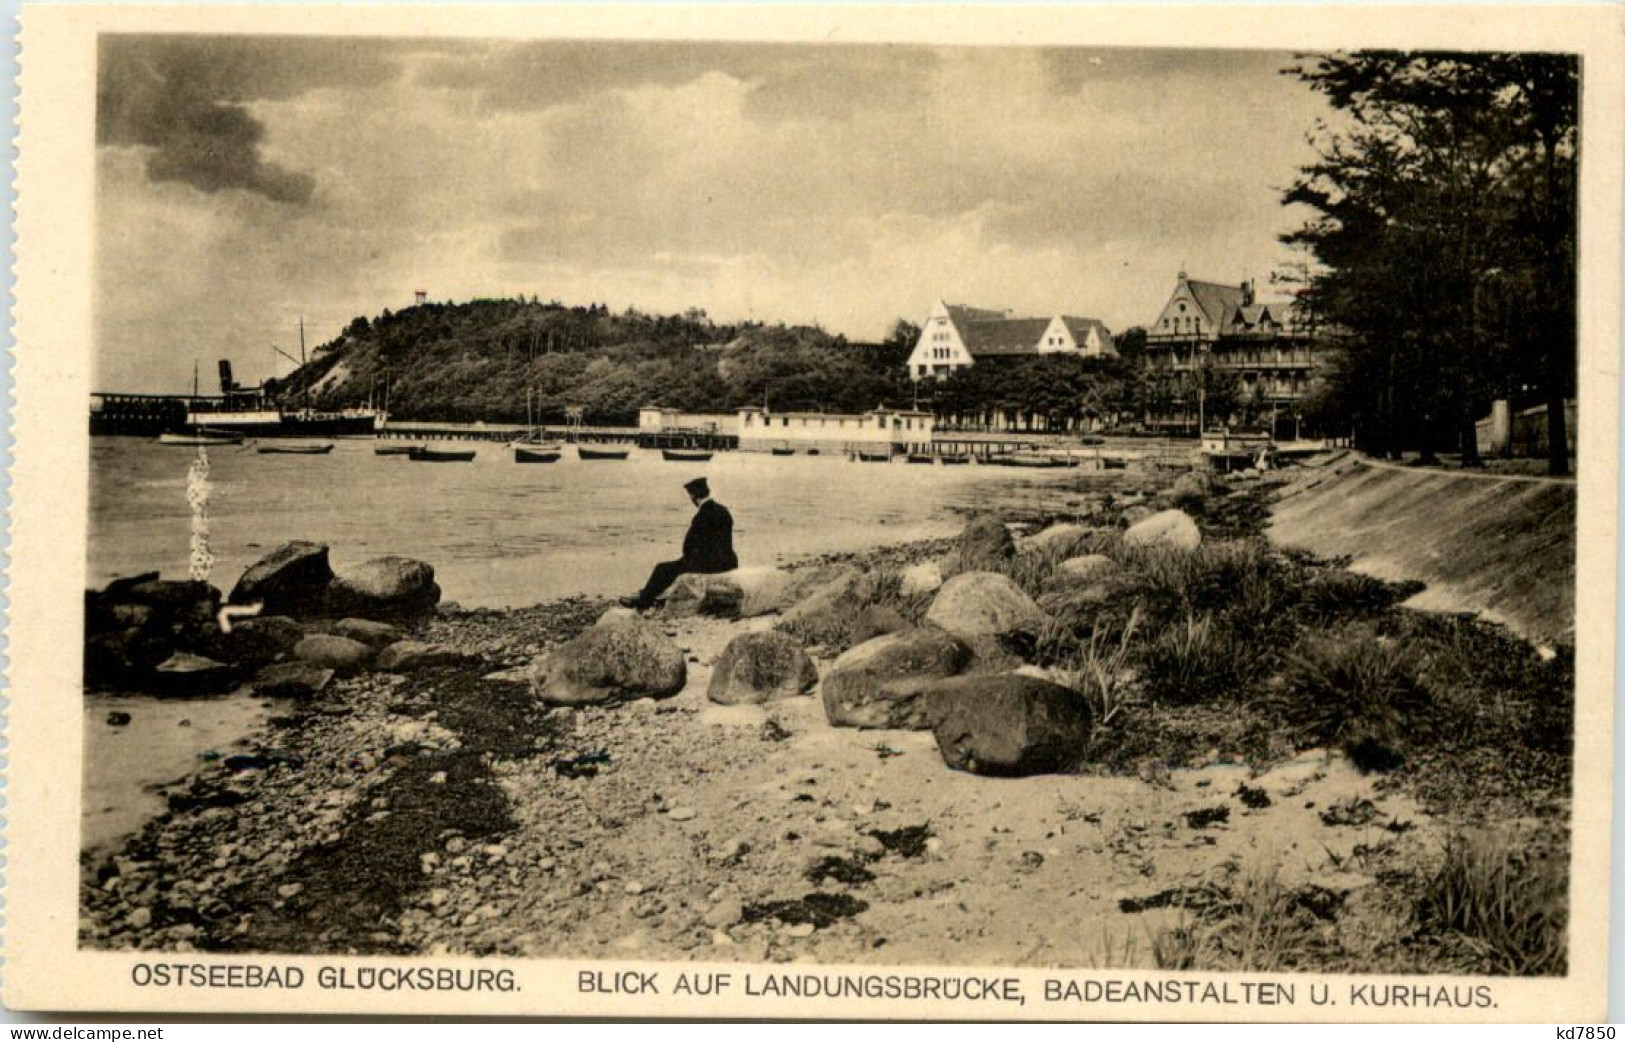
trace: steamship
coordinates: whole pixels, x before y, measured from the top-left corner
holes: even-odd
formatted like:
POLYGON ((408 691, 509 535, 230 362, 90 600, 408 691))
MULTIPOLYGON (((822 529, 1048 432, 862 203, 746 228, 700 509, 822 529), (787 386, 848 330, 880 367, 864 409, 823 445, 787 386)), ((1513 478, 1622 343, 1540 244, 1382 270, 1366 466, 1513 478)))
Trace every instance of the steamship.
POLYGON ((258 438, 372 436, 384 413, 370 407, 324 410, 287 406, 271 399, 262 386, 244 387, 234 381, 229 360, 219 360, 220 394, 202 396, 195 387, 191 396, 101 392, 91 395, 90 434, 151 436, 201 430, 258 438))

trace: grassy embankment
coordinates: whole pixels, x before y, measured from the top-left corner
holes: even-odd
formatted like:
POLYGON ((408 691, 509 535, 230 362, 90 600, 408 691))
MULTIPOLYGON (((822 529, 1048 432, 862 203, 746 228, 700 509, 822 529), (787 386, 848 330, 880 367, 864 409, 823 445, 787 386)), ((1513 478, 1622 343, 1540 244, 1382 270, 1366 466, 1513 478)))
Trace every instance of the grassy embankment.
MULTIPOLYGON (((1109 774, 1136 773, 1153 783, 1169 770, 1225 760, 1265 767, 1308 747, 1334 748, 1452 822, 1452 837, 1431 867, 1388 862, 1386 841, 1361 849, 1361 867, 1410 901, 1410 931, 1388 967, 1346 965, 1323 927, 1336 912, 1312 893, 1287 890, 1269 873, 1231 874, 1181 896, 1189 922, 1150 938, 1153 960, 1166 968, 1419 970, 1532 974, 1564 973, 1574 675, 1572 646, 1545 654, 1507 629, 1466 614, 1443 614, 1400 606, 1424 586, 1355 574, 1338 562, 1272 546, 1264 535, 1269 492, 1256 488, 1177 496, 1176 504, 1198 519, 1206 540, 1196 552, 1125 547, 1114 518, 1083 518, 1101 526, 1066 543, 1018 553, 998 568, 1030 594, 1055 606, 1053 578, 1061 561, 1083 554, 1103 554, 1120 566, 1105 591, 1064 604, 1022 657, 1085 694, 1097 724, 1076 769, 1109 774)), ((900 596, 896 568, 879 566, 879 601, 918 623, 931 598, 900 596)), ((802 635, 840 645, 839 632, 802 635)))

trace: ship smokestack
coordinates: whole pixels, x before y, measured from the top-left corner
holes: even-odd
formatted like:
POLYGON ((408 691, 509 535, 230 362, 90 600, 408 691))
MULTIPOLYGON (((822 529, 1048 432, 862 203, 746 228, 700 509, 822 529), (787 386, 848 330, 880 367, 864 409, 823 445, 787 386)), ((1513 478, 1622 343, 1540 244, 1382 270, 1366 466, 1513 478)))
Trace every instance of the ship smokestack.
POLYGON ((234 382, 231 365, 229 359, 221 359, 218 363, 218 368, 221 390, 222 394, 229 394, 236 390, 236 386, 234 382))

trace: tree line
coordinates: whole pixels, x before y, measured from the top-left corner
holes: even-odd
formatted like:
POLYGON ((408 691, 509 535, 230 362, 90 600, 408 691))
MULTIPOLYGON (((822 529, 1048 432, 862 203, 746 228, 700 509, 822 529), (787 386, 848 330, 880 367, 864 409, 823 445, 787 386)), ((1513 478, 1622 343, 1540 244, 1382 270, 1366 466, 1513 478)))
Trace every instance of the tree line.
POLYGON ((1282 239, 1305 252, 1312 264, 1302 279, 1300 305, 1338 334, 1342 346, 1312 405, 1325 422, 1343 424, 1368 451, 1395 456, 1410 450, 1432 463, 1440 450, 1458 447, 1469 466, 1479 461, 1474 424, 1496 398, 1546 406, 1550 473, 1569 473, 1564 402, 1575 394, 1576 378, 1576 179, 1578 160, 1579 69, 1576 57, 1556 54, 1361 51, 1309 57, 1287 71, 1329 100, 1338 118, 1317 131, 1317 157, 1284 194, 1284 202, 1311 207, 1314 216, 1282 239))

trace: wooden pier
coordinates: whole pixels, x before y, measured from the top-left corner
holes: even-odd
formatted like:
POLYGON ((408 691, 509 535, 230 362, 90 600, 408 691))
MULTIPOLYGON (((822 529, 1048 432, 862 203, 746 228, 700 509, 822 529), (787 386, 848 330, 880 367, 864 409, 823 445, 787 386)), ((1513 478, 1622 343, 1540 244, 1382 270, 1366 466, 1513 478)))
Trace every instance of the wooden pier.
POLYGON ((378 426, 374 434, 379 438, 417 441, 466 440, 508 443, 533 433, 546 440, 592 444, 627 444, 648 449, 673 448, 687 449, 730 450, 738 447, 738 436, 706 431, 673 430, 649 431, 636 427, 545 425, 533 427, 522 424, 477 423, 467 424, 425 421, 390 421, 378 426))

